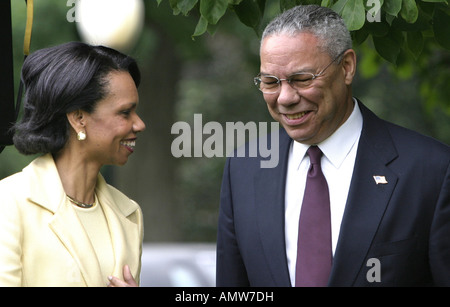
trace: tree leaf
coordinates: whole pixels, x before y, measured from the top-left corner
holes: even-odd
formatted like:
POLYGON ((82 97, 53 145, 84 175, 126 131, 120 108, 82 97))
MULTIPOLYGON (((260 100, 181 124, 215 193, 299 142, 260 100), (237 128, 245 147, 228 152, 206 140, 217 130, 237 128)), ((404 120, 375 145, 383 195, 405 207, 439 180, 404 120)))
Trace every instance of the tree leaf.
POLYGON ((450 16, 446 14, 446 13, 439 9, 436 9, 434 13, 433 20, 433 27, 436 41, 443 47, 450 50, 450 16))
POLYGON ((395 31, 391 31, 388 35, 382 37, 376 36, 372 36, 373 40, 376 51, 385 59, 390 62, 394 64, 396 63, 398 55, 399 55, 401 47, 403 43, 401 35, 401 32, 395 34, 395 31))
POLYGON ((424 41, 422 33, 419 31, 409 31, 411 32, 407 32, 407 43, 408 49, 409 49, 416 60, 418 59, 423 49, 424 45, 424 41))
POLYGON ((400 11, 402 7, 402 0, 387 0, 384 4, 383 8, 386 13, 392 16, 397 16, 400 11))
POLYGON ((340 0, 335 3, 331 8, 336 11, 344 20, 347 27, 350 31, 358 30, 363 27, 365 20, 365 11, 364 4, 362 0, 340 0))
POLYGON ((227 2, 231 5, 238 5, 244 0, 230 0, 227 2))
POLYGON ((359 30, 351 32, 351 35, 354 47, 361 45, 368 37, 369 35, 369 31, 365 28, 367 27, 364 27, 359 30))
POLYGON ((321 4, 320 5, 324 7, 330 7, 332 5, 333 1, 331 0, 322 0, 321 4))
POLYGON ((204 16, 200 16, 200 18, 197 24, 193 36, 192 34, 192 38, 193 40, 195 36, 200 36, 205 33, 208 27, 208 22, 204 16))
POLYGON ((410 23, 406 22, 403 18, 395 18, 391 26, 396 29, 402 31, 424 31, 431 30, 432 26, 432 20, 431 22, 432 17, 422 13, 417 19, 415 23, 410 23))
POLYGON ((413 23, 417 20, 418 16, 418 9, 415 0, 403 0, 402 5, 403 3, 402 8, 400 12, 402 18, 409 23, 413 23))
POLYGON ((364 27, 368 32, 374 36, 383 36, 387 35, 390 29, 390 27, 388 23, 385 21, 383 20, 379 22, 367 22, 364 27))
POLYGON ((252 0, 243 0, 239 6, 235 7, 235 12, 242 23, 254 29, 258 33, 262 17, 261 13, 260 8, 256 2, 252 0))
POLYGON ((225 13, 228 7, 228 0, 200 0, 200 12, 203 17, 211 24, 216 24, 225 13))
POLYGON ((176 0, 169 0, 169 3, 173 11, 174 16, 175 15, 179 15, 180 11, 178 7, 178 1, 176 0))
POLYGON ((338 14, 342 14, 342 12, 344 8, 345 5, 347 5, 348 0, 339 0, 330 8, 332 9, 338 13, 338 14))
POLYGON ((184 16, 187 16, 190 11, 191 10, 193 9, 196 4, 197 4, 198 0, 178 0, 177 6, 178 8, 184 16))

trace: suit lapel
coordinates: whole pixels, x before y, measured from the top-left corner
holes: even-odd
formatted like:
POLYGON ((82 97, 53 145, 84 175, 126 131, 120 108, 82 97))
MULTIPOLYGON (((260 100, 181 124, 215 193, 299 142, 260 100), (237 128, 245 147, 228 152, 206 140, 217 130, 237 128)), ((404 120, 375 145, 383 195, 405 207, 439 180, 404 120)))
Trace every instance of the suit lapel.
POLYGON ((46 210, 48 210, 54 214, 49 224, 49 226, 74 259, 80 270, 83 278, 87 286, 104 286, 105 284, 101 278, 100 267, 94 250, 87 235, 72 206, 66 205, 66 199, 63 187, 61 182, 53 159, 51 155, 47 154, 33 161, 26 170, 30 175, 31 182, 29 196, 32 201, 46 210))
POLYGON ((49 226, 60 240, 72 256, 79 268, 87 286, 105 286, 105 282, 102 278, 102 275, 95 251, 86 232, 80 222, 74 209, 70 206, 62 205, 59 210, 55 213, 53 220, 50 222, 49 226))
MULTIPOLYGON (((113 275, 123 280, 123 265, 128 264, 133 275, 138 278, 136 275, 140 268, 140 255, 136 255, 136 244, 139 244, 140 237, 138 228, 135 223, 130 222, 123 213, 115 205, 115 201, 119 203, 122 202, 126 206, 130 201, 121 195, 116 195, 112 196, 108 191, 107 185, 102 176, 99 176, 96 191, 99 202, 104 212, 110 233, 112 242, 115 262, 113 275)), ((87 286, 105 286, 105 278, 108 276, 103 276, 97 256, 88 236, 83 227, 74 209, 70 206, 61 205, 55 214, 53 219, 50 224, 51 228, 71 254, 74 259, 77 263, 87 286)), ((129 210, 133 212, 136 210, 129 210)))
POLYGON ((255 202, 257 217, 257 222, 261 238, 261 242, 266 260, 272 273, 276 286, 290 286, 290 281, 286 257, 284 221, 285 217, 284 206, 285 185, 288 154, 291 140, 284 130, 281 128, 279 142, 280 154, 280 162, 275 168, 260 168, 256 174, 254 179, 255 191, 255 202))
POLYGON ((350 189, 342 222, 330 280, 330 286, 351 286, 354 282, 362 267, 367 265, 364 261, 374 236, 385 211, 398 179, 397 175, 386 166, 397 157, 397 153, 383 121, 378 118, 369 110, 359 103, 363 117, 363 128, 360 140, 350 189), (374 175, 385 176, 387 184, 375 184, 374 175))
MULTIPOLYGON (((74 259, 80 270, 83 278, 87 286, 105 286, 105 281, 95 251, 73 207, 67 206, 64 191, 51 154, 37 159, 26 170, 31 173, 31 181, 30 200, 54 214, 49 226, 74 259)), ((96 192, 105 215, 110 231, 115 260, 115 266, 113 275, 123 279, 122 270, 124 264, 129 264, 132 273, 136 275, 140 268, 140 255, 136 255, 137 251, 135 247, 141 239, 137 225, 126 218, 137 210, 138 206, 132 203, 123 194, 113 191, 113 188, 109 188, 101 175, 98 176, 96 192), (121 203, 120 209, 114 204, 121 203)))
MULTIPOLYGON (((137 206, 127 206, 130 202, 130 200, 121 194, 111 195, 103 178, 100 175, 97 185, 97 193, 104 212, 109 227, 113 246, 115 261, 113 276, 123 279, 123 267, 126 263, 134 275, 140 270, 140 255, 136 254, 137 252, 136 245, 140 244, 142 238, 140 237, 139 230, 136 223, 131 222, 126 216, 136 211, 137 206), (114 204, 121 203, 127 212, 123 212, 114 204)), ((139 276, 133 276, 138 279, 139 276)))

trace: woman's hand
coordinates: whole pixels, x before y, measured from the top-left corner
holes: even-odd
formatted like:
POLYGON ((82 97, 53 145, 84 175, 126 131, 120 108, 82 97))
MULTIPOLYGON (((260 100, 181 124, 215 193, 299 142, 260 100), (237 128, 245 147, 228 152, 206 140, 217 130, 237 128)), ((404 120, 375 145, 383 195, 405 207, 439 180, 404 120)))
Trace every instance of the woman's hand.
POLYGON ((108 278, 110 282, 107 286, 108 287, 138 287, 138 285, 132 275, 130 269, 128 265, 123 266, 123 273, 124 281, 118 278, 113 276, 109 276, 108 278))

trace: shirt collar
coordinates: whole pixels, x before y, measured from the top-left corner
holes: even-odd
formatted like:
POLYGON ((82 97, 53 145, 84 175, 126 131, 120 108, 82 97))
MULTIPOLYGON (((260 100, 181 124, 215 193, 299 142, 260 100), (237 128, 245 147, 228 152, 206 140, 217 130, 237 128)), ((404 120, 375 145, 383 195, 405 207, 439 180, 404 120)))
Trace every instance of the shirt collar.
MULTIPOLYGON (((354 108, 351 114, 344 124, 339 127, 331 136, 319 144, 318 145, 326 158, 332 163, 335 168, 339 168, 359 138, 362 130, 362 125, 363 121, 361 111, 355 98, 354 101, 354 108)), ((310 145, 303 144, 295 141, 294 140, 292 150, 292 156, 294 164, 298 167, 305 156, 310 145)))

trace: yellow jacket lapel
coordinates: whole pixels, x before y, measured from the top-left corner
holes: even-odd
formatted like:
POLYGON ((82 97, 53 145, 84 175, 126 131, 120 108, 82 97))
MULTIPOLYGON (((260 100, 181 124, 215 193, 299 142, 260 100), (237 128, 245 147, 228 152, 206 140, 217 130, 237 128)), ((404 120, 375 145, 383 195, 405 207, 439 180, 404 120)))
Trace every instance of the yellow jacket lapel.
POLYGON ((54 218, 50 223, 50 227, 65 246, 76 262, 81 272, 83 278, 87 286, 105 286, 105 284, 97 258, 96 254, 88 236, 80 222, 74 209, 70 206, 61 206, 54 216, 54 218))
POLYGON ((104 211, 107 222, 109 226, 115 258, 115 265, 113 275, 119 278, 123 279, 123 266, 128 265, 137 282, 139 282, 139 275, 141 263, 140 261, 142 250, 141 244, 143 232, 142 229, 142 215, 138 205, 123 194, 105 182, 100 175, 97 184, 97 195, 104 211))
POLYGON ((101 270, 95 252, 85 231, 75 211, 71 206, 67 206, 65 194, 57 169, 52 156, 48 154, 37 159, 27 167, 27 172, 30 172, 31 187, 30 194, 30 200, 42 207, 50 211, 54 214, 49 226, 69 252, 79 267, 83 278, 87 286, 106 286, 101 276, 101 270))

